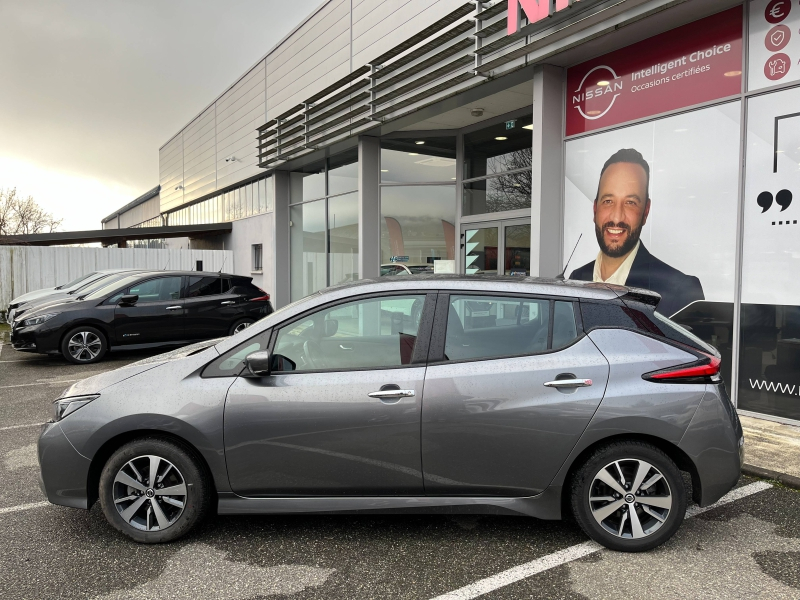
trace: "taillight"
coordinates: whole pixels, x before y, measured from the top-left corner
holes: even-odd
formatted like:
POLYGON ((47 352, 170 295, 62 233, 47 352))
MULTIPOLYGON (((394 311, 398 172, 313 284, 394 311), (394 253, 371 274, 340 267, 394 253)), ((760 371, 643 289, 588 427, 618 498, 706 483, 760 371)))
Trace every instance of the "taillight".
POLYGON ((250 301, 269 301, 270 297, 269 293, 266 292, 260 288, 256 288, 261 292, 262 292, 263 296, 252 298, 251 297, 250 301))
POLYGON ((665 383, 716 383, 721 381, 720 372, 720 358, 703 353, 698 353, 703 356, 696 361, 690 363, 686 363, 665 369, 650 372, 642 375, 643 379, 650 381, 665 383))

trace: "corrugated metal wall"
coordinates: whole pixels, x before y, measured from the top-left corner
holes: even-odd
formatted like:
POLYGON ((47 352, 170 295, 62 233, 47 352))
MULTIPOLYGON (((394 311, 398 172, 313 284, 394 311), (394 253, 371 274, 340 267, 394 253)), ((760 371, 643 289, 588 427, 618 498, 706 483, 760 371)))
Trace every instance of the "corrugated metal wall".
POLYGON ((0 246, 0 311, 5 311, 13 298, 30 291, 64 284, 86 273, 102 269, 125 268, 193 270, 198 260, 202 260, 204 271, 218 271, 224 267, 225 272, 234 273, 234 252, 227 250, 185 250, 96 248, 28 246, 0 246))
POLYGON ((462 4, 462 0, 330 0, 304 22, 286 39, 218 98, 215 102, 160 149, 159 158, 162 211, 170 209, 259 173, 257 162, 256 128, 357 69, 443 17, 462 4), (237 160, 225 162, 231 156, 237 160))

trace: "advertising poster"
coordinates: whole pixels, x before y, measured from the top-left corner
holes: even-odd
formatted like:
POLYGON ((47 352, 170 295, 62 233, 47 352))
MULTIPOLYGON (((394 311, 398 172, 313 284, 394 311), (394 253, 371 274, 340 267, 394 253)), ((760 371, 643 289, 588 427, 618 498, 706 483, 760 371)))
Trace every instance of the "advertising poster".
POLYGON ((788 0, 752 0, 749 4, 749 26, 748 89, 755 90, 800 79, 800 4, 788 0))
POLYGON ((800 89, 790 89, 749 99, 748 108, 742 270, 742 320, 740 353, 739 404, 741 408, 800 420, 800 199, 800 89))
POLYGON ((566 135, 570 136, 739 94, 742 86, 742 7, 736 7, 621 49, 569 69, 567 79, 566 135))
POLYGON ((736 101, 566 142, 565 218, 564 257, 578 245, 566 274, 572 279, 603 281, 654 290, 663 297, 657 310, 691 329, 694 334, 716 347, 722 355, 722 371, 726 381, 731 381, 738 192, 740 133, 740 101, 736 101))

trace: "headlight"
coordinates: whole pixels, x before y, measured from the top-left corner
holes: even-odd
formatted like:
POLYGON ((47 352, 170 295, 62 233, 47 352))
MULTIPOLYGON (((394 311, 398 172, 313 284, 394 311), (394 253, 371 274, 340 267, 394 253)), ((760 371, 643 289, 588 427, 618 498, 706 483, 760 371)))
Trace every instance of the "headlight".
POLYGON ((70 414, 97 398, 100 394, 94 394, 92 395, 88 395, 59 399, 53 403, 53 421, 58 422, 70 414))
POLYGON ((58 313, 48 313, 26 319, 20 322, 20 327, 26 327, 36 325, 43 323, 55 316, 58 313))

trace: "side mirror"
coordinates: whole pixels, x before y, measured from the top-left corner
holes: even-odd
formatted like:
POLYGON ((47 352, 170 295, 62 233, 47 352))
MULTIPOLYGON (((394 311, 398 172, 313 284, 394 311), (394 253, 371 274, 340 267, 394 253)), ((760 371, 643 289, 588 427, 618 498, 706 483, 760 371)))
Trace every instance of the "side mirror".
POLYGON ((131 305, 135 304, 138 300, 140 296, 133 294, 124 295, 119 299, 118 304, 123 305, 131 305))
POLYGON ((265 377, 270 375, 271 371, 272 356, 270 351, 266 350, 262 351, 257 351, 245 356, 244 363, 252 377, 265 377))

